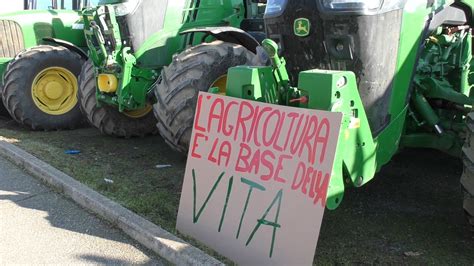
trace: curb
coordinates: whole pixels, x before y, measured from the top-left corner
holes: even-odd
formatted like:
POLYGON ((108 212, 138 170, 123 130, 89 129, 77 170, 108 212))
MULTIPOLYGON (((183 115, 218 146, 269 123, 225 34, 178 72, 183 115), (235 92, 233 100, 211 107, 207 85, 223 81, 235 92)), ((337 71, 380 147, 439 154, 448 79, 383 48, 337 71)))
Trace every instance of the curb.
POLYGON ((176 236, 107 198, 77 181, 70 176, 62 172, 16 146, 0 139, 0 155, 6 158, 18 166, 24 168, 27 172, 58 190, 63 194, 70 198, 82 207, 95 213, 119 228, 128 235, 163 258, 178 265, 223 265, 221 262, 176 236))

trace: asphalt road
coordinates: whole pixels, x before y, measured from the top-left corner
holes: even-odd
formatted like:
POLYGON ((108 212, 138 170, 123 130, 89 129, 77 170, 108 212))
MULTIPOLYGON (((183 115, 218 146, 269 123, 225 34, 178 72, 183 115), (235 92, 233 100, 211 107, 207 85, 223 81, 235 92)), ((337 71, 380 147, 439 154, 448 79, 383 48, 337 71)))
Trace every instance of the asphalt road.
POLYGON ((167 264, 162 258, 157 257, 108 223, 101 220, 45 186, 4 159, 0 157, 0 265, 11 264, 99 264, 103 265, 132 264, 160 265, 167 264))

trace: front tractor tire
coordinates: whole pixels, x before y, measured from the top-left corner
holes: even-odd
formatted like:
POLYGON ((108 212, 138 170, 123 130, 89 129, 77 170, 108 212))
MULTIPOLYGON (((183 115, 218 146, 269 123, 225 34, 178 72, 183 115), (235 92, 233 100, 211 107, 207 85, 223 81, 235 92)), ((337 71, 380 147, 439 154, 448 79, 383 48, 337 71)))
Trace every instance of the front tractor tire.
POLYGON ((79 127, 84 121, 80 110, 77 95, 78 87, 77 80, 84 60, 76 53, 66 48, 46 45, 40 45, 21 52, 9 63, 4 76, 1 94, 4 106, 15 121, 33 130, 49 130, 72 129, 79 127))
POLYGON ((141 110, 120 113, 117 107, 104 104, 100 107, 97 103, 96 94, 97 89, 96 82, 96 78, 93 64, 90 60, 84 64, 79 80, 79 97, 81 104, 81 109, 90 124, 100 130, 103 134, 118 137, 128 138, 137 137, 143 137, 147 135, 152 135, 157 134, 156 121, 151 107, 141 110))
POLYGON ((154 112, 158 121, 157 126, 160 134, 169 145, 175 150, 182 153, 186 153, 189 147, 197 99, 199 91, 207 91, 212 87, 218 87, 222 93, 226 86, 226 76, 229 68, 241 65, 251 65, 255 55, 244 47, 240 45, 219 41, 215 41, 210 43, 205 43, 191 48, 183 52, 174 58, 171 64, 162 71, 162 81, 155 88, 155 94, 158 102, 154 105, 154 112))
POLYGON ((461 184, 464 194, 463 206, 468 222, 474 230, 474 112, 472 112, 466 117, 467 131, 467 136, 465 144, 463 147, 463 165, 464 163, 463 173, 461 177, 461 184))

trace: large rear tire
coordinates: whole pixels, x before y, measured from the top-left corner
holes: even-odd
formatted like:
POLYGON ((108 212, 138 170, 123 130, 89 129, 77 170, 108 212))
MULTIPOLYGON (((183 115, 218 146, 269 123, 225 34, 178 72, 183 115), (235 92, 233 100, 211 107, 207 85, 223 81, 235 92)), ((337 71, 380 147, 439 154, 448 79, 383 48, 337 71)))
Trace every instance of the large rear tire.
POLYGON ((131 138, 132 137, 142 137, 153 134, 157 134, 156 121, 151 108, 147 109, 141 115, 139 112, 121 113, 116 107, 106 105, 98 106, 96 96, 96 78, 92 62, 90 60, 84 64, 79 80, 79 97, 81 104, 81 109, 90 124, 99 129, 104 134, 117 137, 131 138))
POLYGON ((82 58, 77 54, 64 47, 57 47, 46 45, 41 45, 22 51, 10 62, 5 72, 3 81, 2 98, 4 106, 15 121, 34 130, 48 130, 73 129, 83 124, 83 118, 79 108, 77 93, 78 88, 77 81, 83 62, 82 58))
POLYGON ((465 144, 463 147, 463 162, 464 164, 463 173, 461 177, 461 184, 464 194, 463 207, 468 221, 470 225, 474 228, 474 112, 472 112, 466 117, 467 131, 467 136, 465 144))
POLYGON ((205 43, 191 48, 183 52, 174 58, 172 63, 162 71, 162 81, 155 88, 155 94, 158 102, 154 105, 154 112, 158 121, 157 126, 161 135, 170 146, 175 150, 184 153, 188 151, 191 136, 197 99, 199 91, 207 91, 213 86, 225 88, 226 79, 225 76, 229 68, 240 65, 250 65, 255 55, 242 46, 236 44, 219 41, 215 41, 211 43, 205 43))

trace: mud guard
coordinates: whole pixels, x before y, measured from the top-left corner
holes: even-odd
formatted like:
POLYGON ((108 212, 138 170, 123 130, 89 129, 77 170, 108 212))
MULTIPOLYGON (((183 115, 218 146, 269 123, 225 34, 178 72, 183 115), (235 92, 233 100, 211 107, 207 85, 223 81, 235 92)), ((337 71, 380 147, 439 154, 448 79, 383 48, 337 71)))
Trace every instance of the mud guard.
POLYGON ((70 42, 64 40, 53 38, 43 38, 43 41, 50 43, 53 43, 66 48, 78 54, 79 55, 86 61, 88 60, 88 55, 80 48, 74 44, 70 42))
POLYGON ((239 44, 245 47, 249 50, 256 54, 257 52, 257 48, 260 44, 254 36, 250 33, 244 31, 238 28, 232 27, 199 27, 201 28, 196 28, 183 31, 179 34, 200 33, 204 33, 222 41, 232 43, 239 44))

